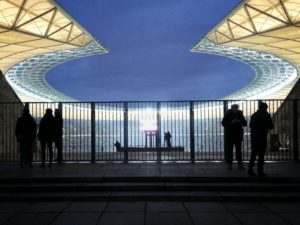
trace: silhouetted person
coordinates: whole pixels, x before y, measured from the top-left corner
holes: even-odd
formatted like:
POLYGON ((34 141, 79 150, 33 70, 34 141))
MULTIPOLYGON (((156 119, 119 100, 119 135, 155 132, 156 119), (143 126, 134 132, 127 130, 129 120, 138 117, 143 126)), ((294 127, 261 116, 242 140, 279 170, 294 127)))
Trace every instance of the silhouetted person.
POLYGON ((29 167, 32 167, 32 150, 36 135, 36 123, 32 116, 30 114, 29 109, 25 108, 23 110, 23 115, 19 118, 18 119, 16 125, 16 131, 15 133, 18 141, 20 145, 20 167, 23 167, 24 163, 28 163, 29 167))
POLYGON ((237 162, 238 160, 239 169, 243 169, 241 148, 243 139, 243 127, 247 126, 247 122, 244 117, 243 113, 240 109, 239 111, 239 107, 237 104, 233 104, 230 109, 226 112, 222 121, 222 124, 224 128, 225 142, 225 160, 228 165, 229 170, 230 169, 232 168, 233 154, 233 149, 235 145, 236 157, 237 162))
POLYGON ((168 130, 166 133, 165 131, 164 137, 164 141, 166 145, 167 148, 171 148, 171 139, 172 135, 171 134, 168 130))
POLYGON ((251 133, 251 145, 252 149, 250 158, 248 174, 251 176, 255 176, 253 169, 255 162, 257 154, 258 156, 258 176, 262 177, 266 175, 263 170, 264 158, 267 145, 267 134, 269 129, 273 129, 274 126, 270 115, 267 111, 268 106, 266 103, 260 102, 259 104, 259 108, 251 117, 250 123, 251 133))
POLYGON ((54 115, 55 123, 55 146, 57 150, 57 157, 55 161, 56 161, 60 164, 63 160, 62 148, 63 132, 63 121, 61 112, 59 109, 55 109, 55 117, 54 115))
POLYGON ((114 145, 116 147, 117 151, 119 151, 121 147, 121 145, 119 141, 117 140, 114 145))
POLYGON ((41 167, 45 167, 45 154, 46 146, 47 146, 49 153, 49 163, 48 167, 52 167, 53 154, 52 143, 53 142, 55 141, 55 120, 53 115, 52 114, 52 109, 46 109, 46 112, 40 123, 38 135, 38 139, 40 140, 42 152, 42 162, 41 167))

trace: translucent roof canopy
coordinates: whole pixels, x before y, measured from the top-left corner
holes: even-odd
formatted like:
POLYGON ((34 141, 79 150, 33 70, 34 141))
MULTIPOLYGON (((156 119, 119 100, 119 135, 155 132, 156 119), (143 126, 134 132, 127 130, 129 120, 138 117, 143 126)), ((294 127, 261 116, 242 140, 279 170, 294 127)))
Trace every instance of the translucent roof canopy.
MULTIPOLYGON (((299 25, 300 19, 300 0, 245 0, 231 13, 213 29, 207 34, 206 38, 210 41, 217 45, 236 47, 254 50, 255 51, 268 53, 276 56, 288 61, 290 63, 299 71, 300 67, 300 29, 299 25)), ((192 51, 197 51, 203 42, 200 41, 197 45, 193 47, 192 51)), ((281 97, 286 97, 286 95, 281 97)))
MULTIPOLYGON (((53 0, 0 0, 0 68, 4 73, 13 65, 27 58, 30 58, 34 56, 52 52, 83 47, 95 39, 83 28, 60 7, 53 0)), ((99 44, 102 48, 103 53, 107 51, 99 44)))

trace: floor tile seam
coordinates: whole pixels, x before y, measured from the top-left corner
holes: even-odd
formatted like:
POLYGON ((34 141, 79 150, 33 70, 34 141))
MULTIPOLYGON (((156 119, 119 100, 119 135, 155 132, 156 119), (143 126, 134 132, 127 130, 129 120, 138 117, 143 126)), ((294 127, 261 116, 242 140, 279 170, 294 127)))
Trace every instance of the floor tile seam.
POLYGON ((66 205, 59 213, 58 211, 57 215, 52 219, 54 220, 50 221, 51 222, 47 225, 50 225, 54 223, 59 216, 63 214, 65 209, 69 207, 71 205, 72 201, 71 201, 67 204, 66 205))
POLYGON ((100 213, 104 210, 94 211, 96 210, 92 211, 65 211, 61 213, 66 214, 76 214, 74 213, 78 214, 82 214, 95 213, 100 213))
POLYGON ((11 215, 5 220, 1 223, 1 225, 5 225, 6 224, 10 221, 16 216, 20 214, 21 214, 21 212, 17 212, 11 215))
POLYGON ((100 215, 96 223, 96 225, 98 225, 103 217, 103 216, 106 211, 108 206, 111 201, 107 201, 105 206, 101 213, 100 214, 100 215))
POLYGON ((147 220, 147 201, 144 201, 144 223, 142 224, 146 225, 146 220, 147 222, 146 218, 147 220))
POLYGON ((236 216, 238 215, 236 215, 227 207, 226 206, 225 204, 224 206, 224 202, 220 202, 222 205, 233 218, 235 218, 236 221, 242 225, 244 225, 244 223, 236 216))
POLYGON ((186 204, 185 206, 185 202, 182 202, 183 207, 184 207, 189 219, 190 220, 192 225, 196 225, 195 224, 192 218, 190 211, 188 210, 186 204))
MULTIPOLYGON (((259 213, 253 212, 251 213, 247 213, 250 214, 260 214, 264 215, 262 214, 269 215, 275 215, 282 219, 285 223, 285 224, 289 225, 293 225, 295 224, 288 221, 288 220, 279 214, 275 213, 271 212, 273 213, 259 213)), ((234 213, 237 214, 244 214, 242 213, 234 213)), ((244 215, 246 215, 245 213, 244 215)))
POLYGON ((20 210, 14 213, 2 223, 0 223, 4 225, 6 224, 10 221, 15 217, 21 214, 35 202, 29 202, 29 204, 27 206, 20 210))
POLYGON ((222 211, 205 211, 201 210, 203 211, 197 210, 190 210, 190 213, 205 214, 216 214, 214 213, 223 214, 227 214, 230 212, 222 211))
POLYGON ((174 211, 171 210, 167 210, 161 211, 150 210, 149 212, 149 210, 145 213, 163 214, 164 213, 186 213, 185 210, 178 211, 174 210, 176 211, 172 210, 174 211))
POLYGON ((264 205, 266 204, 261 204, 270 211, 271 211, 273 215, 277 215, 279 217, 285 222, 290 225, 292 225, 294 224, 290 222, 281 214, 284 212, 281 213, 274 210, 270 207, 270 208, 266 206, 264 205))

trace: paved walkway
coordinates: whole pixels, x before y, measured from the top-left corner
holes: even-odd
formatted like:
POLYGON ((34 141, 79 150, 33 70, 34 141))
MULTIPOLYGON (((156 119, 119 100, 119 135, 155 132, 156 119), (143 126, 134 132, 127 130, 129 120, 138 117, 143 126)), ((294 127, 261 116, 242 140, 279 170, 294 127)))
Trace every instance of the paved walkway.
MULTIPOLYGON (((278 202, 262 202, 242 203, 220 202, 194 202, 134 201, 128 202, 118 201, 41 201, 15 202, 0 202, 0 225, 64 225, 68 224, 75 225, 170 225, 249 225, 300 225, 300 203, 278 202)), ((127 163, 115 163, 77 164, 65 163, 61 165, 56 164, 51 168, 40 168, 36 163, 33 168, 20 168, 14 163, 0 164, 0 181, 9 178, 16 179, 49 177, 47 178, 67 177, 76 178, 89 177, 93 178, 114 177, 186 177, 247 177, 247 171, 239 171, 236 164, 232 170, 228 170, 223 162, 204 162, 195 164, 183 163, 127 163)), ((300 163, 279 162, 277 163, 266 163, 265 169, 269 177, 287 177, 295 179, 300 179, 300 163)))
POLYGON ((300 225, 300 203, 229 203, 207 202, 146 202, 140 201, 138 202, 8 202, 0 203, 0 224, 7 225, 100 225, 242 225, 300 225))

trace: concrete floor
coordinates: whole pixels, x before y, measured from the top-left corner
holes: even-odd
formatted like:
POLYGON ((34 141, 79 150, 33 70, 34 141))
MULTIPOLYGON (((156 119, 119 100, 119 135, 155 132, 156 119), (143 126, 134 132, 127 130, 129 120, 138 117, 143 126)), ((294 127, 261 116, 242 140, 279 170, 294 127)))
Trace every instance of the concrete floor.
MULTIPOLYGON (((300 225, 300 202, 254 202, 248 203, 226 202, 183 202, 173 201, 169 202, 161 201, 132 201, 128 202, 119 201, 42 201, 14 202, 10 201, 0 202, 0 225, 7 225, 93 225, 136 225, 199 225, 225 225, 229 224, 258 225, 300 225)), ((247 177, 247 170, 239 171, 235 163, 232 170, 228 170, 224 162, 202 162, 194 164, 184 163, 102 163, 91 164, 87 163, 65 163, 61 165, 56 164, 51 168, 40 168, 38 163, 32 168, 19 168, 17 163, 5 163, 0 165, 0 179, 14 178, 65 177, 133 177, 241 177, 247 177)), ((289 177, 295 179, 300 179, 300 164, 291 162, 278 162, 276 163, 266 163, 265 170, 269 177, 289 177)))
POLYGON ((146 202, 142 201, 136 202, 99 202, 95 201, 85 202, 77 202, 4 202, 0 203, 0 224, 7 225, 80 225, 170 225, 228 225, 252 224, 259 225, 300 225, 300 203, 230 203, 208 202, 146 202))

